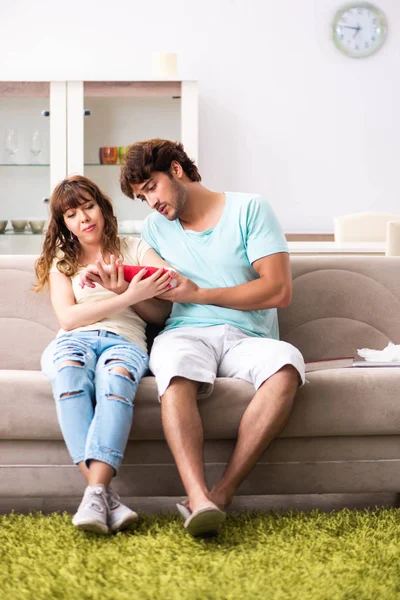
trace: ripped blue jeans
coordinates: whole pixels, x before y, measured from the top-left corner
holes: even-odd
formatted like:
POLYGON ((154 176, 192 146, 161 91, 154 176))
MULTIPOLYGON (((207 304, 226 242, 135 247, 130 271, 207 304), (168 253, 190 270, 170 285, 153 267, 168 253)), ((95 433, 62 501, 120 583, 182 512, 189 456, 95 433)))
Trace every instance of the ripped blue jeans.
POLYGON ((116 472, 122 460, 132 423, 134 400, 140 379, 148 369, 148 355, 138 346, 122 337, 104 330, 66 333, 53 341, 44 351, 41 362, 42 370, 51 380, 60 427, 70 455, 76 464, 84 460, 87 466, 92 458, 112 465, 116 472), (131 377, 112 371, 116 367, 124 367, 131 377), (65 361, 74 361, 75 365, 65 365, 65 361))

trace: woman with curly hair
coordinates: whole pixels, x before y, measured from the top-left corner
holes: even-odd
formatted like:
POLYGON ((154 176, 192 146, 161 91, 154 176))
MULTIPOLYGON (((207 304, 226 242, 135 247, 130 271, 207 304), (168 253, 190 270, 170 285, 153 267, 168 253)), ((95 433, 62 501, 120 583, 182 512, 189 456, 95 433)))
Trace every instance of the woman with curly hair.
POLYGON ((102 533, 114 532, 136 525, 137 514, 123 504, 109 486, 121 463, 132 424, 134 399, 140 380, 149 367, 145 331, 146 321, 162 323, 171 309, 171 303, 154 298, 171 288, 171 272, 163 273, 162 267, 167 266, 151 247, 142 239, 118 237, 116 220, 110 199, 90 180, 82 176, 73 176, 64 180, 55 188, 50 201, 50 217, 41 255, 36 264, 36 292, 49 285, 52 305, 62 328, 42 355, 42 370, 51 380, 61 430, 71 457, 80 468, 88 483, 81 503, 72 521, 77 528, 102 533), (126 264, 156 266, 160 270, 144 279, 145 269, 141 270, 128 284, 124 279, 122 263, 126 264), (91 276, 101 285, 81 283, 81 275, 89 265, 95 265, 99 276, 91 276))

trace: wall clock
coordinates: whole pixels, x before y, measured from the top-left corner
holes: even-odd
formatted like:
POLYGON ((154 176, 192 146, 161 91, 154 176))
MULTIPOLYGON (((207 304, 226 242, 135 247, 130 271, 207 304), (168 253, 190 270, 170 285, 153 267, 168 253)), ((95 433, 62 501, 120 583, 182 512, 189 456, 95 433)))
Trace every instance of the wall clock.
POLYGON ((375 52, 381 47, 385 40, 387 33, 387 24, 385 16, 380 9, 371 4, 362 2, 358 3, 347 4, 337 11, 332 22, 332 30, 334 43, 341 52, 350 57, 357 58, 367 57, 375 52))

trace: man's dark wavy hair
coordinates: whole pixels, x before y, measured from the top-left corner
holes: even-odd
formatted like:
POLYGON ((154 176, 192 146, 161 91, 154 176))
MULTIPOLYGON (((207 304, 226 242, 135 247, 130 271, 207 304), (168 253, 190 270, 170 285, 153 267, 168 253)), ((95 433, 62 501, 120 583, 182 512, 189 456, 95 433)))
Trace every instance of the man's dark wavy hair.
POLYGON ((127 147, 125 152, 120 174, 120 183, 122 192, 131 199, 135 198, 131 185, 140 183, 150 178, 152 172, 163 172, 170 176, 170 169, 172 161, 177 161, 181 166, 188 178, 195 182, 201 182, 201 177, 194 161, 189 158, 180 142, 176 142, 155 138, 146 141, 136 142, 127 147))

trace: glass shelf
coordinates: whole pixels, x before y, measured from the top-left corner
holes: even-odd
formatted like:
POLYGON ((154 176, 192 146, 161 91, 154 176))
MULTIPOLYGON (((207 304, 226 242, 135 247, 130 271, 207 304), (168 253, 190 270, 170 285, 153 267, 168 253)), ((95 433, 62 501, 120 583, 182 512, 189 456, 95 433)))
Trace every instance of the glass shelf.
MULTIPOLYGON (((0 167, 48 167, 51 165, 42 163, 38 164, 30 163, 32 164, 18 163, 17 164, 11 163, 0 163, 0 167)), ((85 163, 85 166, 91 166, 89 167, 96 166, 104 167, 117 166, 121 166, 121 163, 110 164, 90 163, 85 163)))
MULTIPOLYGON (((32 164, 34 163, 29 164, 21 163, 13 164, 15 163, 0 163, 0 167, 48 167, 51 165, 42 163, 38 164, 32 164)), ((85 163, 84 167, 85 166, 94 167, 99 167, 97 166, 104 167, 121 166, 121 163, 110 164, 90 163, 85 163)))
MULTIPOLYGON (((23 235, 28 236, 40 236, 45 234, 45 232, 43 231, 39 233, 34 233, 30 230, 28 229, 24 231, 20 232, 16 232, 12 229, 8 229, 0 233, 0 238, 1 240, 1 236, 9 236, 7 235, 19 236, 23 235)), ((139 232, 135 232, 125 233, 118 232, 119 237, 120 236, 136 236, 140 237, 140 233, 139 232)))
POLYGON ((34 236, 40 236, 45 232, 35 233, 28 229, 27 231, 17 232, 12 229, 6 229, 5 231, 1 232, 0 233, 0 237, 6 235, 15 235, 19 236, 23 235, 34 236))
POLYGON ((26 164, 16 163, 18 164, 12 163, 0 163, 0 167, 48 167, 51 165, 47 164, 38 163, 32 164, 26 164))

